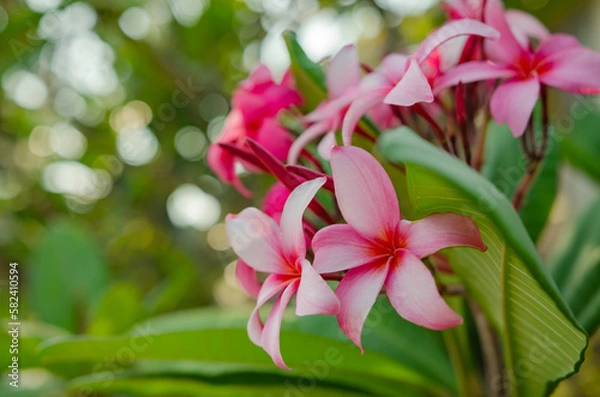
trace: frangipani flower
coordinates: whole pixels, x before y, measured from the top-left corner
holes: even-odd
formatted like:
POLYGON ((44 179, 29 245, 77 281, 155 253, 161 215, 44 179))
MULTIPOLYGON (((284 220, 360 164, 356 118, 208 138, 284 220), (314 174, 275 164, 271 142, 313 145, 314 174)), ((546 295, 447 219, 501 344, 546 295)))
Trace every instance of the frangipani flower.
POLYGON ((507 123, 516 138, 524 133, 539 96, 542 84, 555 87, 568 92, 583 94, 600 94, 600 54, 581 46, 574 37, 562 34, 554 34, 543 40, 535 51, 529 49, 515 36, 509 26, 500 2, 496 0, 489 0, 486 9, 486 22, 498 30, 502 34, 499 40, 486 42, 486 52, 491 62, 470 62, 462 64, 450 70, 435 83, 435 93, 454 85, 492 79, 507 79, 498 86, 491 99, 490 105, 491 113, 498 124, 507 123))
POLYGON ((462 19, 445 24, 426 38, 417 49, 413 55, 391 54, 384 59, 381 65, 377 70, 363 78, 357 97, 350 106, 344 118, 342 126, 342 136, 344 145, 350 145, 353 132, 360 118, 371 108, 381 103, 392 105, 407 107, 423 102, 428 103, 433 102, 434 98, 431 88, 426 76, 420 66, 435 49, 452 38, 467 35, 475 35, 493 39, 498 37, 498 32, 489 26, 478 21, 469 19, 462 19))
POLYGON ((286 159, 290 147, 293 141, 293 136, 284 128, 277 123, 276 117, 281 110, 301 103, 302 99, 293 86, 293 80, 288 72, 280 85, 274 82, 267 67, 261 64, 246 80, 242 82, 233 95, 232 104, 232 110, 226 118, 221 135, 211 145, 207 154, 207 161, 209 166, 221 181, 232 184, 240 193, 247 197, 251 196, 250 191, 243 186, 236 172, 235 166, 237 162, 241 162, 248 171, 257 172, 256 168, 240 159, 221 145, 226 144, 240 148, 244 147, 246 137, 254 139, 267 149, 277 158, 281 160, 286 159))
MULTIPOLYGON (((269 274, 259 291, 256 306, 251 315, 248 324, 248 335, 252 342, 261 347, 271 356, 277 366, 288 369, 281 355, 279 337, 282 318, 284 311, 292 297, 296 292, 296 314, 300 316, 315 314, 336 314, 339 308, 339 301, 331 289, 306 258, 306 245, 302 222, 303 213, 317 192, 325 184, 326 178, 319 178, 303 183, 293 190, 285 204, 279 225, 270 217, 256 208, 247 208, 237 215, 228 215, 226 219, 226 230, 233 250, 247 266, 257 271, 269 274), (260 317, 259 310, 268 300, 279 295, 264 325, 260 317)), ((237 277, 243 277, 242 284, 252 286, 255 282, 250 278, 255 275, 243 267, 237 277)))
POLYGON ((344 217, 348 224, 328 226, 315 235, 312 244, 315 254, 314 267, 320 274, 348 270, 336 290, 341 305, 338 315, 339 325, 348 337, 362 349, 360 337, 365 320, 383 286, 391 303, 400 316, 418 325, 432 329, 439 330, 459 325, 462 321, 461 317, 450 308, 439 294, 434 278, 421 259, 444 248, 458 246, 467 246, 485 250, 476 225, 470 218, 452 213, 435 214, 416 222, 402 221, 396 193, 390 179, 381 165, 367 152, 359 148, 350 146, 336 147, 331 150, 331 162, 338 204, 344 217))

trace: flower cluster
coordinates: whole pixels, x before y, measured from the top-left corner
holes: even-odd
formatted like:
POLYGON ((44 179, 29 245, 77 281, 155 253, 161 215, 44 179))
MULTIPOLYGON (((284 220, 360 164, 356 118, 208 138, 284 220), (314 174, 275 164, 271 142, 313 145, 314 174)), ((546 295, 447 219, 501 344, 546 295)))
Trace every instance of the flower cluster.
POLYGON ((547 125, 546 91, 548 86, 580 94, 600 94, 600 55, 583 47, 571 36, 552 34, 535 18, 521 11, 505 10, 500 0, 445 0, 443 6, 449 21, 433 32, 413 52, 389 54, 374 71, 360 63, 354 46, 346 46, 326 64, 326 99, 306 114, 302 113, 303 98, 289 72, 280 84, 273 81, 267 68, 262 65, 234 92, 232 110, 226 120, 222 135, 212 144, 208 156, 209 165, 224 182, 232 184, 243 195, 251 194, 241 183, 235 165, 242 165, 246 172, 266 172, 278 179, 265 197, 263 209, 249 208, 226 218, 226 229, 233 250, 239 257, 235 273, 243 289, 258 300, 247 327, 250 339, 269 353, 277 365, 287 369, 278 344, 283 313, 295 294, 295 313, 300 316, 315 314, 335 315, 343 332, 361 349, 361 332, 368 314, 380 294, 385 293, 400 317, 436 331, 460 325, 463 319, 448 306, 438 290, 433 273, 422 259, 448 247, 486 248, 473 219, 453 213, 437 213, 416 221, 402 219, 395 187, 380 162, 367 151, 354 145, 360 135, 363 148, 376 140, 381 131, 404 124, 478 170, 477 159, 471 157, 472 141, 480 144, 488 117, 508 126, 516 137, 524 135, 528 140, 525 148, 537 145, 533 131, 534 107, 541 98, 544 129, 547 125), (276 300, 264 324, 258 310, 272 298, 276 300), (283 123, 282 112, 294 121, 294 128, 283 123))

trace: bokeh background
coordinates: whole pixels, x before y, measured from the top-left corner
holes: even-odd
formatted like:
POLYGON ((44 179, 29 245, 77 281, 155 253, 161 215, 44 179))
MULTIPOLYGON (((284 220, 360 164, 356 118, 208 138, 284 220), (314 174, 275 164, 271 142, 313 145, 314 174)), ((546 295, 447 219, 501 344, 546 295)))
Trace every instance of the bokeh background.
MULTIPOLYGON (((181 309, 215 305, 224 310, 250 304, 233 280, 233 261, 222 223, 225 214, 259 203, 270 181, 264 175, 245 178, 257 195, 250 201, 217 180, 205 164, 206 148, 221 130, 232 90, 259 62, 266 63, 277 77, 282 75, 289 62, 281 35, 284 30, 294 30, 310 58, 317 61, 331 55, 347 43, 357 43, 362 61, 374 67, 382 55, 420 41, 444 17, 435 0, 356 0, 332 1, 304 0, 92 0, 75 2, 63 0, 1 0, 0 9, 0 281, 5 292, 9 262, 20 263, 20 315, 30 326, 23 328, 28 337, 40 340, 64 332, 106 336, 119 334, 144 318, 181 309)), ((600 51, 600 0, 510 0, 506 6, 531 11, 553 30, 575 34, 583 44, 600 51)), ((597 182, 567 162, 561 168, 561 188, 550 220, 552 228, 540 242, 542 256, 551 255, 551 247, 582 209, 598 195, 597 182)), ((599 396, 600 367, 592 353, 581 374, 559 390, 559 395, 599 396)), ((22 387, 34 394, 60 388, 60 381, 42 370, 24 369, 22 387)), ((578 127, 597 130, 598 116, 579 122, 578 127)), ((7 298, 3 291, 0 318, 7 317, 7 298)))

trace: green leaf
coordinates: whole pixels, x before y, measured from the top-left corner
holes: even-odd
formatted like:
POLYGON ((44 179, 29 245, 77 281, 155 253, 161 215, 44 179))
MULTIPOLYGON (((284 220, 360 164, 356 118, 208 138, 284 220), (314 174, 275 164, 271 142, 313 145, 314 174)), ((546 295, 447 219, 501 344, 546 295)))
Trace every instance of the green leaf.
POLYGON ((285 40, 290 57, 291 63, 291 70, 298 88, 302 94, 305 101, 304 107, 307 112, 314 109, 327 97, 326 83, 325 74, 322 67, 309 59, 298 42, 295 33, 287 30, 283 35, 285 40))
MULTIPOLYGON (((485 157, 485 163, 481 171, 507 198, 512 198, 527 168, 527 160, 522 152, 518 138, 514 138, 510 130, 505 124, 499 125, 491 121, 488 127, 488 136, 486 140, 485 157)), ((556 196, 558 188, 558 146, 552 138, 549 142, 547 154, 534 181, 525 197, 524 202, 519 214, 532 240, 537 241, 545 225, 556 196)))
POLYGON ((105 292, 100 300, 100 302, 93 315, 87 330, 88 334, 96 336, 108 336, 121 334, 133 326, 140 318, 143 314, 141 299, 142 294, 140 290, 136 285, 131 283, 117 282, 110 286, 105 292))
POLYGON ((98 247, 84 228, 71 221, 62 221, 50 225, 46 234, 32 251, 29 286, 31 309, 43 321, 72 331, 76 331, 76 325, 80 320, 76 314, 85 312, 86 308, 97 298, 107 284, 108 280, 108 273, 98 247))
MULTIPOLYGON (((181 331, 159 331, 168 322, 158 321, 155 329, 152 321, 145 323, 142 327, 125 336, 109 338, 78 337, 48 342, 41 350, 40 355, 46 366, 53 367, 63 364, 99 363, 93 371, 110 370, 106 363, 116 363, 117 367, 126 367, 149 360, 184 361, 207 365, 213 376, 242 370, 246 372, 301 376, 311 376, 318 380, 367 391, 379 395, 396 395, 397 390, 426 390, 431 393, 440 394, 444 391, 425 376, 373 350, 361 355, 357 347, 349 343, 325 337, 292 331, 281 331, 282 352, 287 364, 295 370, 291 371, 281 370, 273 364, 270 357, 261 349, 250 342, 244 325, 234 326, 239 320, 222 317, 196 323, 196 329, 190 328, 191 322, 185 322, 181 331)), ((206 320, 212 319, 209 314, 204 314, 206 320)))
POLYGON ((383 134, 380 144, 383 153, 390 161, 403 164, 406 169, 408 190, 415 210, 422 217, 432 213, 450 211, 470 216, 477 223, 488 250, 483 253, 473 249, 458 248, 445 250, 455 272, 464 282, 468 292, 478 303, 500 336, 502 341, 512 396, 545 396, 553 390, 558 381, 577 371, 583 359, 583 353, 587 345, 587 336, 563 300, 552 280, 545 271, 541 260, 519 217, 506 197, 486 179, 458 160, 443 152, 405 128, 383 134))
MULTIPOLYGON (((598 126, 600 123, 600 115, 591 103, 574 103, 573 107, 578 106, 581 108, 575 113, 573 113, 573 117, 564 119, 571 123, 565 123, 560 132, 568 134, 566 135, 557 135, 561 139, 560 146, 561 153, 571 164, 585 172, 586 174, 600 183, 600 134, 598 134, 598 126), (580 113, 584 111, 583 116, 580 113)), ((580 100, 579 96, 576 100, 580 100)))
POLYGON ((572 233, 564 238, 564 243, 559 252, 555 254, 550 264, 552 274, 565 299, 579 321, 591 336, 600 326, 600 283, 600 197, 585 211, 578 220, 572 233))

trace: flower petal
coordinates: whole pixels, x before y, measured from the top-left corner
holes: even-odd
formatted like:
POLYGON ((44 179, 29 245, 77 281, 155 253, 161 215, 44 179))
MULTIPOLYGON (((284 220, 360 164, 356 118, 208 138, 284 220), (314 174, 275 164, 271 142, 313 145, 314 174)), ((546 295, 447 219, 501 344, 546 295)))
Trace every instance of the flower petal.
POLYGON ((448 247, 465 246, 477 248, 484 251, 486 248, 480 236, 479 230, 475 222, 469 217, 449 212, 447 213, 440 213, 431 215, 421 220, 408 224, 405 230, 401 230, 402 234, 406 233, 405 248, 411 252, 417 257, 422 258, 433 254, 440 250, 448 247))
POLYGON ((452 86, 456 86, 460 83, 468 83, 485 80, 505 78, 514 76, 515 72, 502 65, 498 65, 487 62, 474 61, 474 62, 463 63, 452 68, 439 78, 435 80, 433 91, 435 95, 439 94, 442 90, 452 86))
POLYGON ((287 158, 289 150, 294 140, 290 132, 279 124, 275 118, 270 118, 262 121, 262 123, 255 140, 271 153, 279 160, 284 160, 287 158))
POLYGON ((543 60, 548 57, 555 55, 557 55, 561 52, 579 48, 582 48, 577 39, 573 36, 565 34, 553 34, 545 40, 541 42, 536 51, 535 55, 538 60, 543 60))
POLYGON ((296 139, 291 146, 288 155, 287 162, 290 164, 297 164, 298 159, 302 150, 309 142, 326 133, 331 129, 331 122, 327 120, 319 122, 313 124, 309 127, 300 135, 296 139))
POLYGON ((301 316, 317 314, 336 315, 339 310, 339 300, 333 291, 325 281, 307 260, 305 259, 301 261, 302 271, 300 282, 296 297, 296 315, 301 316))
POLYGON ((250 316, 247 326, 247 330, 249 338, 253 343, 259 346, 263 346, 261 340, 264 327, 259 312, 260 308, 270 299, 290 284, 294 280, 284 276, 275 274, 268 276, 260 289, 257 299, 256 305, 250 316))
POLYGON ((374 304, 387 276, 390 263, 382 262, 378 264, 366 265, 349 270, 340 283, 337 288, 336 293, 340 301, 340 310, 337 317, 341 330, 364 352, 361 341, 361 335, 364 324, 369 312, 374 304))
POLYGON ((329 160, 330 158, 330 152, 333 146, 337 145, 336 144, 335 131, 330 131, 323 138, 318 145, 317 150, 320 156, 324 159, 329 160))
POLYGON ((292 296, 298 288, 298 282, 297 280, 289 284, 275 303, 268 317, 263 330, 261 338, 261 344, 263 348, 271 357, 276 365, 284 369, 290 369, 283 360, 280 349, 280 332, 281 324, 284 312, 292 296))
POLYGON ((313 180, 304 182, 292 191, 285 204, 280 220, 280 224, 282 235, 282 245, 284 255, 289 255, 295 258, 304 258, 306 254, 306 243, 303 229, 302 220, 304 212, 320 188, 326 183, 326 177, 321 177, 313 180))
POLYGON ((257 279, 256 274, 254 269, 253 269, 244 262, 242 260, 238 260, 235 267, 235 272, 238 283, 243 290, 249 295, 253 297, 257 297, 259 293, 261 286, 257 279))
POLYGON ((387 94, 387 87, 368 87, 362 91, 362 96, 352 102, 344 117, 342 127, 342 138, 344 145, 351 145, 353 133, 359 121, 367 111, 378 104, 382 103, 383 99, 387 94))
POLYGON ((389 177, 380 163, 370 154, 366 151, 357 147, 347 146, 335 146, 331 152, 331 164, 336 194, 336 198, 345 219, 359 234, 373 241, 387 240, 394 234, 396 226, 400 220, 400 210, 395 190, 389 177))
POLYGON ((325 227, 317 232, 312 241, 312 246, 315 256, 313 266, 320 274, 335 272, 349 269, 364 265, 381 258, 376 251, 377 249, 376 245, 359 234, 349 225, 338 224, 325 227))
POLYGON ((329 98, 336 98, 341 96, 349 88, 359 84, 361 77, 361 72, 357 49, 354 45, 347 45, 338 52, 329 64, 326 75, 328 94, 329 98))
POLYGON ((462 324, 462 318, 450 308, 438 292, 434 278, 428 269, 418 258, 408 251, 402 250, 397 257, 397 261, 391 264, 389 273, 385 282, 386 292, 391 304, 402 318, 421 326, 436 330, 442 330, 462 324))
POLYGON ((234 251, 244 262, 257 271, 268 273, 277 273, 282 274, 293 273, 292 269, 286 265, 281 253, 280 231, 273 219, 256 208, 251 207, 243 210, 240 214, 236 215, 229 214, 226 218, 226 230, 231 246, 234 251))
POLYGON ((547 71, 540 72, 540 79, 542 83, 555 87, 568 92, 580 94, 600 94, 600 54, 584 47, 581 47, 557 53, 551 57, 544 63, 544 67, 547 71))
POLYGON ((540 90, 540 85, 538 76, 534 75, 525 80, 514 80, 505 82, 499 85, 492 96, 490 104, 491 112, 497 124, 507 123, 515 138, 523 135, 539 96, 540 90))
POLYGON ((431 103, 434 98, 429 84, 426 77, 420 67, 416 59, 412 58, 404 75, 394 87, 385 97, 383 101, 384 103, 394 105, 408 107, 420 102, 431 103))
POLYGON ((445 42, 456 37, 466 35, 474 35, 496 40, 499 36, 499 32, 493 28, 479 21, 472 19, 462 19, 447 23, 429 35, 419 46, 414 54, 419 63, 424 61, 430 53, 434 51, 438 47, 445 42))
POLYGON ((500 37, 495 40, 485 40, 485 50, 490 60, 504 64, 516 64, 521 57, 526 54, 525 50, 516 39, 506 19, 504 8, 500 0, 488 0, 485 10, 485 22, 495 29, 500 33, 500 37))
POLYGON ((511 9, 505 11, 505 16, 508 24, 517 40, 523 48, 527 48, 529 44, 529 37, 534 38, 540 41, 546 40, 550 35, 550 33, 546 27, 536 18, 530 14, 520 10, 511 9))

